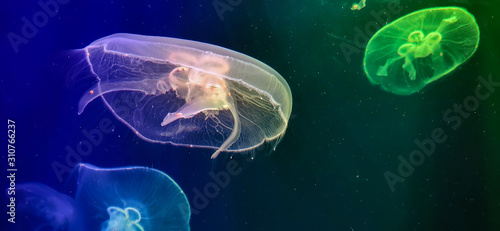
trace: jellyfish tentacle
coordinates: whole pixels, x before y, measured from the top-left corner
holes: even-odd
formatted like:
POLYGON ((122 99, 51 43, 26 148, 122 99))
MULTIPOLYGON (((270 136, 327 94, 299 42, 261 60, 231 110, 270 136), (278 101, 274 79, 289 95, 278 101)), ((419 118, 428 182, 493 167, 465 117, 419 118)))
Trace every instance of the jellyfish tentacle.
MULTIPOLYGON (((127 91, 139 91, 143 92, 148 95, 154 95, 158 90, 157 88, 158 80, 152 79, 147 79, 140 81, 127 81, 111 83, 103 83, 97 84, 92 88, 87 91, 81 98, 79 102, 78 114, 82 114, 86 106, 92 101, 98 97, 110 92, 127 91)), ((164 88, 169 87, 167 86, 163 86, 164 88)))
POLYGON ((380 76, 387 76, 388 74, 388 68, 397 61, 404 57, 397 56, 399 57, 393 58, 386 60, 386 62, 384 66, 379 66, 377 71, 377 75, 380 76))
POLYGON ((220 147, 216 150, 211 157, 211 159, 215 159, 220 153, 221 152, 226 150, 233 144, 238 140, 241 133, 241 125, 239 117, 235 104, 233 100, 229 95, 228 98, 232 101, 229 108, 232 114, 233 120, 233 129, 230 135, 229 136, 220 147))
POLYGON ((191 118, 197 114, 204 111, 213 110, 218 110, 223 109, 228 107, 226 102, 222 100, 218 99, 209 98, 207 99, 200 99, 196 101, 190 102, 185 104, 174 113, 168 113, 161 124, 161 126, 165 126, 179 119, 184 119, 191 118))
POLYGON ((413 64, 412 65, 413 57, 414 56, 406 56, 405 59, 405 61, 402 67, 403 67, 404 70, 408 72, 410 80, 416 80, 416 70, 413 64))
POLYGON ((445 27, 454 23, 458 21, 457 16, 451 16, 453 17, 446 18, 441 21, 439 26, 436 30, 437 33, 438 31, 438 33, 442 31, 445 27))
POLYGON ((162 121, 161 126, 165 126, 179 119, 186 119, 191 118, 202 112, 209 116, 220 110, 229 110, 233 118, 233 127, 230 134, 211 157, 213 159, 217 157, 222 151, 226 150, 239 139, 241 132, 241 126, 238 112, 234 101, 229 91, 228 84, 220 75, 228 72, 230 68, 228 63, 222 58, 209 53, 197 59, 181 54, 173 55, 180 60, 191 60, 191 62, 198 65, 203 71, 197 69, 187 68, 182 66, 172 70, 169 76, 169 82, 178 97, 185 99, 186 103, 173 113, 168 113, 162 121))

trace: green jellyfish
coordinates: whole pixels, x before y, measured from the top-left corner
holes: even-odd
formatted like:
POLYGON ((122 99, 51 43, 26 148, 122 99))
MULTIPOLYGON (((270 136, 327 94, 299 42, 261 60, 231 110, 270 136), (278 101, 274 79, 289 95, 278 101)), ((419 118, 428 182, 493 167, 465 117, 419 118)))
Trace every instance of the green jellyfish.
POLYGON ((408 95, 418 91, 428 84, 446 75, 473 55, 479 44, 479 29, 474 16, 461 7, 438 7, 420 10, 402 17, 380 29, 370 40, 367 45, 363 63, 365 72, 372 84, 380 85, 384 90, 401 95, 408 95))

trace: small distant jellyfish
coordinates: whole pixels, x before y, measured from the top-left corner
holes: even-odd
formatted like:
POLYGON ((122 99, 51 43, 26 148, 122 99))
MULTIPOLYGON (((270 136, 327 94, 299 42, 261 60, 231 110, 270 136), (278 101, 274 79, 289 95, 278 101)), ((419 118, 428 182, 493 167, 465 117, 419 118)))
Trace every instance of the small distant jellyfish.
POLYGON ((111 169, 100 168, 87 164, 79 164, 74 168, 77 175, 77 184, 76 194, 74 199, 55 190, 45 185, 37 183, 25 183, 18 186, 19 204, 19 214, 23 214, 21 226, 23 230, 58 230, 81 231, 93 230, 110 231, 152 231, 156 230, 177 231, 190 231, 189 222, 191 213, 188 201, 182 189, 166 174, 156 169, 141 167, 109 168, 111 169))
POLYGON ((79 114, 94 98, 101 97, 113 114, 143 139, 151 142, 168 143, 190 147, 215 148, 212 158, 217 157, 222 151, 239 152, 252 150, 269 140, 276 145, 285 132, 292 107, 292 97, 290 89, 283 77, 270 67, 259 61, 243 54, 217 46, 193 41, 162 37, 145 36, 130 34, 115 34, 96 41, 83 49, 86 54, 86 63, 97 82, 82 97, 79 103, 79 114))
POLYGON ((408 95, 418 91, 428 84, 439 79, 449 73, 472 56, 478 47, 479 39, 479 28, 473 16, 463 8, 453 7, 438 7, 425 9, 411 13, 383 27, 369 41, 366 48, 364 60, 364 70, 371 83, 381 86, 384 90, 401 95, 408 95))
POLYGON ((366 5, 366 0, 361 0, 357 3, 353 3, 351 7, 351 10, 359 10, 363 9, 366 5))

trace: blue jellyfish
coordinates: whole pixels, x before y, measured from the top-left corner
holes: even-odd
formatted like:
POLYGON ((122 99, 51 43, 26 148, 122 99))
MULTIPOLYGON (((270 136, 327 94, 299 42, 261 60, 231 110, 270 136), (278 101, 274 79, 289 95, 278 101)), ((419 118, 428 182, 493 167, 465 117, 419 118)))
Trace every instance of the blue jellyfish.
POLYGON ((113 230, 134 231, 159 230, 189 230, 190 209, 186 196, 180 187, 166 174, 155 169, 143 167, 132 167, 105 169, 86 164, 81 164, 76 167, 78 174, 77 189, 75 199, 77 203, 77 207, 84 219, 81 223, 86 225, 85 230, 96 230, 109 231, 113 230))
POLYGON ((246 55, 214 45, 180 39, 129 34, 114 34, 95 41, 83 49, 86 59, 77 61, 90 69, 90 73, 96 80, 83 95, 79 103, 79 114, 95 98, 100 97, 115 116, 143 139, 150 142, 167 143, 190 147, 199 147, 216 149, 211 158, 215 158, 222 151, 240 152, 252 150, 269 140, 276 146, 285 132, 292 109, 292 97, 290 89, 283 77, 270 67, 259 61, 246 55))
POLYGON ((55 230, 86 231, 90 230, 113 231, 129 231, 168 230, 185 231, 190 230, 189 223, 191 213, 188 201, 182 189, 167 175, 159 170, 143 167, 130 167, 105 169, 86 164, 79 164, 74 168, 77 175, 77 187, 74 199, 42 184, 36 183, 21 184, 18 189, 20 201, 19 209, 26 222, 24 230, 55 230))

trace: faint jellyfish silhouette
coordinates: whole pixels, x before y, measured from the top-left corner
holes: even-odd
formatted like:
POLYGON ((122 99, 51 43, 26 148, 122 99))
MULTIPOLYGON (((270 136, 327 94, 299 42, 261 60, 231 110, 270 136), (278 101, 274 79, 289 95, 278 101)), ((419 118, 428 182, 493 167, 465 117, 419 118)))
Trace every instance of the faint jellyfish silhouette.
POLYGON ((194 147, 212 148, 216 150, 212 156, 214 159, 221 151, 240 152, 252 150, 270 140, 276 145, 285 132, 292 107, 292 97, 288 84, 276 71, 259 61, 243 54, 217 46, 193 41, 179 39, 128 34, 115 34, 95 41, 84 49, 86 56, 86 63, 98 81, 82 97, 79 104, 79 113, 82 113, 87 104, 97 97, 101 97, 106 105, 116 117, 128 126, 140 137, 147 141, 194 147))
POLYGON ((35 183, 23 183, 16 186, 16 197, 19 202, 16 207, 18 214, 23 214, 17 218, 21 220, 15 224, 19 226, 20 230, 69 230, 71 224, 75 223, 77 216, 74 206, 74 202, 72 198, 66 195, 62 194, 43 184, 35 183))

